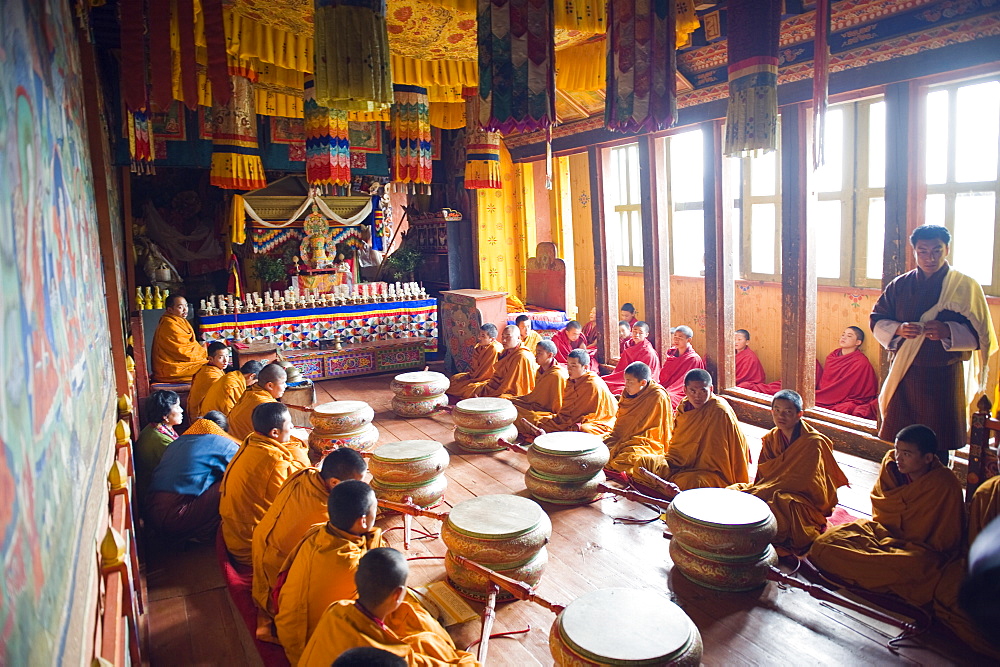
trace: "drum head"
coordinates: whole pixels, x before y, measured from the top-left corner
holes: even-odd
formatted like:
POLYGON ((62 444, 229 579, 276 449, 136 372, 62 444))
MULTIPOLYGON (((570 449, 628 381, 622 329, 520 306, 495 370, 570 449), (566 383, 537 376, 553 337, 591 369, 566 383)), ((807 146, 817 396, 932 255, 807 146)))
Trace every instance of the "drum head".
POLYGON ((593 434, 581 432, 554 432, 545 434, 535 438, 532 447, 537 451, 544 454, 570 456, 590 452, 604 445, 602 438, 593 434))
POLYGON ((561 638, 571 649, 600 664, 665 664, 685 651, 692 642, 692 621, 677 605, 655 591, 617 588, 589 592, 579 597, 569 604, 556 620, 561 638))
POLYGON ((488 398, 475 398, 465 399, 457 403, 456 409, 461 411, 473 413, 479 413, 498 412, 514 406, 508 399, 486 397, 488 398))
POLYGON ((764 501, 750 494, 730 489, 712 488, 701 488, 683 491, 674 498, 671 507, 673 511, 694 522, 698 523, 730 528, 752 527, 762 525, 768 521, 772 515, 771 510, 764 501))
POLYGON ((382 444, 373 454, 374 460, 398 463, 416 461, 427 458, 442 450, 443 446, 440 442, 427 440, 404 440, 406 441, 393 442, 382 444))
POLYGON ((397 375, 394 379, 398 382, 407 383, 419 383, 440 381, 442 379, 447 379, 446 376, 440 373, 431 371, 414 371, 397 375))
POLYGON ((369 407, 367 403, 362 401, 348 400, 342 401, 335 401, 319 404, 314 407, 314 411, 323 415, 339 415, 352 413, 363 409, 369 407))
POLYGON ((486 495, 464 501, 455 506, 449 514, 448 523, 457 532, 471 537, 491 539, 505 539, 520 536, 536 528, 547 516, 539 505, 533 501, 519 496, 509 495, 486 495))

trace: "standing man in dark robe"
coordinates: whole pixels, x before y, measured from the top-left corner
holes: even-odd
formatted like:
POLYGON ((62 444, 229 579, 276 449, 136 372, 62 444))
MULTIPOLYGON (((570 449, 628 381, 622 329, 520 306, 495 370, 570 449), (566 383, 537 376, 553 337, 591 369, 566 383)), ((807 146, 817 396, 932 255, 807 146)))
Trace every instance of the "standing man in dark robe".
POLYGON ((878 398, 882 421, 878 437, 892 442, 895 433, 914 423, 924 423, 937 434, 939 446, 938 457, 947 464, 950 449, 962 448, 966 439, 969 403, 985 390, 988 359, 998 346, 983 289, 976 280, 951 268, 946 259, 949 252, 950 234, 944 226, 924 225, 914 230, 910 238, 918 268, 896 277, 887 287, 875 305, 870 318, 870 325, 875 337, 891 354, 891 366, 878 398))

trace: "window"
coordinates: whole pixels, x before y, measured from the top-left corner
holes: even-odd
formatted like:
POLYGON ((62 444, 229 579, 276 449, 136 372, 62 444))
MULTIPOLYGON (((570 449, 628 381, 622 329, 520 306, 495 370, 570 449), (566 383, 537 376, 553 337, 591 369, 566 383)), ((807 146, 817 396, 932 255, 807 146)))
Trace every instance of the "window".
POLYGON ((638 144, 629 144, 612 148, 610 152, 611 172, 608 176, 616 181, 616 188, 611 188, 610 207, 612 214, 608 216, 609 234, 616 234, 618 243, 618 268, 633 269, 641 269, 643 263, 638 148, 638 144))
POLYGON ((1000 236, 997 232, 1000 163, 1000 80, 995 77, 929 88, 926 96, 925 117, 926 136, 925 165, 926 197, 924 222, 945 225, 952 233, 950 264, 981 282, 987 294, 1000 295, 1000 270, 996 259, 1000 254, 1000 236))
POLYGON ((695 129, 663 138, 664 156, 668 166, 667 211, 671 243, 671 274, 687 276, 703 276, 705 267, 704 230, 705 226, 704 203, 704 148, 702 130, 695 129))
POLYGON ((780 231, 781 201, 780 178, 780 143, 778 150, 753 157, 739 158, 740 168, 731 172, 739 175, 739 201, 736 206, 740 212, 740 235, 738 241, 741 248, 739 266, 741 270, 733 274, 745 279, 768 280, 777 280, 780 272, 780 231))

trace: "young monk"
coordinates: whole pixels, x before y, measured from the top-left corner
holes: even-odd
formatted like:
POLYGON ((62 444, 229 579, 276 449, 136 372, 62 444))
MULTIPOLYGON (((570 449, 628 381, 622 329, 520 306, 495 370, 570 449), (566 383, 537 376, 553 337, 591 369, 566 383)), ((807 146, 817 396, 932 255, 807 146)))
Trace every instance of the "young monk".
POLYGON ((588 353, 588 360, 587 364, 588 368, 596 373, 600 370, 596 360, 595 355, 591 354, 587 347, 587 343, 582 333, 582 327, 578 321, 573 320, 568 322, 565 328, 552 336, 551 341, 557 346, 557 354, 556 359, 558 363, 566 364, 568 359, 569 352, 575 349, 581 349, 588 353))
POLYGON ((753 384, 764 383, 766 378, 762 364, 753 350, 749 347, 750 335, 749 330, 740 329, 735 332, 734 338, 736 355, 735 360, 735 369, 737 386, 742 388, 744 383, 753 384))
POLYGON ((375 527, 377 500, 372 490, 365 482, 350 480, 337 485, 328 493, 328 522, 310 529, 288 556, 279 574, 286 573, 278 597, 275 621, 278 637, 291 664, 296 665, 324 610, 337 600, 352 600, 357 597, 355 574, 360 559, 371 549, 383 546, 381 529, 375 527))
POLYGON ((864 332, 856 326, 848 326, 839 338, 839 347, 827 356, 822 378, 817 387, 816 394, 816 405, 834 411, 867 419, 876 419, 879 385, 877 376, 869 360, 860 350, 865 338, 864 332))
POLYGON ((213 410, 218 411, 227 416, 242 396, 248 386, 256 382, 258 374, 264 367, 263 362, 256 360, 252 360, 244 363, 239 369, 228 372, 221 379, 210 386, 201 404, 201 409, 206 413, 213 410))
POLYGON ((500 354, 503 350, 501 343, 496 340, 498 332, 496 325, 489 323, 481 325, 477 343, 473 351, 469 371, 455 374, 451 378, 451 382, 448 394, 460 399, 473 397, 476 386, 489 380, 492 376, 494 367, 500 354))
POLYGON ((803 407, 801 396, 792 390, 782 390, 773 397, 771 412, 775 427, 764 436, 755 479, 752 484, 740 483, 730 487, 756 496, 767 502, 777 520, 777 534, 772 544, 788 552, 799 554, 805 552, 826 527, 826 517, 830 516, 838 501, 837 488, 849 484, 846 476, 840 468, 833 456, 832 442, 802 419, 803 407))
POLYGON ((623 354, 625 350, 633 344, 633 341, 631 337, 631 326, 627 321, 623 320, 618 323, 619 331, 619 355, 623 354))
POLYGON ((732 408, 724 399, 714 394, 712 378, 705 369, 693 369, 687 373, 684 380, 685 398, 677 408, 669 445, 665 456, 641 456, 630 474, 641 483, 654 489, 659 485, 638 468, 644 468, 682 490, 706 487, 724 487, 740 482, 748 482, 749 449, 732 408))
POLYGON ((561 410, 563 402, 563 396, 568 378, 567 371, 555 361, 556 347, 551 341, 543 340, 536 345, 535 360, 538 366, 534 390, 520 397, 509 397, 519 413, 516 423, 520 433, 524 427, 521 419, 536 421, 544 416, 553 416, 561 410))
POLYGON ((189 383, 196 371, 206 363, 207 354, 204 346, 197 341, 193 328, 187 319, 189 308, 186 298, 177 294, 170 294, 165 301, 166 310, 160 321, 154 334, 150 359, 153 382, 176 383, 189 383))
POLYGON ((287 382, 287 375, 285 369, 276 363, 271 363, 264 367, 258 374, 256 383, 248 387, 228 415, 230 426, 230 434, 239 440, 244 439, 254 431, 252 415, 257 406, 267 403, 277 402, 284 394, 287 382))
POLYGON ((570 350, 566 367, 568 378, 563 395, 562 407, 557 414, 546 416, 543 412, 533 416, 534 420, 531 424, 520 422, 524 429, 522 439, 529 442, 546 432, 569 431, 582 431, 605 437, 611 433, 617 411, 617 404, 615 398, 598 375, 586 367, 589 356, 585 350, 570 350))
POLYGON ((617 415, 613 431, 604 441, 610 450, 610 459, 607 468, 619 472, 629 472, 641 456, 661 456, 664 452, 664 446, 670 439, 673 416, 668 396, 663 388, 655 381, 652 369, 642 361, 634 361, 624 371, 624 389, 619 399, 617 415))
POLYGON ((470 384, 467 390, 471 390, 474 397, 498 397, 505 394, 516 396, 526 394, 533 389, 537 367, 532 353, 522 346, 518 328, 512 324, 504 328, 501 338, 503 351, 498 358, 491 376, 484 382, 470 384))
POLYGON ((873 512, 871 520, 861 520, 831 529, 816 539, 809 553, 809 560, 819 569, 852 584, 874 591, 893 593, 917 606, 930 602, 942 568, 949 561, 959 556, 963 535, 963 503, 961 487, 955 475, 940 463, 936 455, 938 444, 935 433, 926 426, 918 424, 906 427, 897 434, 894 449, 887 452, 871 496, 873 512))
POLYGON ((597 320, 597 309, 596 306, 590 310, 588 322, 583 327, 582 332, 588 347, 592 349, 596 349, 600 333, 597 320))
POLYGON ((286 480, 294 473, 310 466, 305 444, 291 436, 292 423, 287 406, 280 403, 271 402, 258 405, 252 415, 254 430, 243 442, 227 468, 220 489, 220 513, 222 521, 222 532, 227 549, 235 561, 246 566, 252 565, 251 557, 253 532, 286 480))
POLYGON ((299 664, 303 667, 327 667, 341 654, 354 647, 372 647, 382 649, 403 657, 410 666, 479 665, 472 654, 456 649, 450 636, 431 615, 417 603, 407 598, 408 563, 402 553, 390 548, 375 548, 361 556, 355 576, 357 601, 344 599, 331 605, 324 613, 303 653, 299 664))
POLYGON ((672 346, 664 356, 659 377, 660 385, 664 387, 670 396, 672 406, 676 408, 685 397, 685 376, 691 369, 704 369, 705 365, 703 360, 690 343, 693 337, 693 330, 684 324, 675 328, 672 333, 672 346))
POLYGON ((538 332, 533 330, 530 318, 526 315, 522 314, 515 319, 515 324, 519 332, 519 337, 522 345, 530 354, 534 354, 536 346, 543 338, 538 332))
POLYGON ((348 480, 361 480, 367 470, 367 465, 363 457, 355 450, 342 447, 331 452, 325 457, 320 467, 309 467, 292 474, 282 486, 274 500, 254 530, 252 540, 253 596, 256 603, 269 617, 273 615, 271 592, 278 574, 288 555, 312 526, 326 522, 329 493, 338 483, 348 480))
POLYGON ((608 386, 613 395, 620 395, 626 384, 625 372, 628 367, 635 362, 640 362, 649 367, 654 376, 658 378, 660 373, 660 361, 657 353, 648 339, 649 333, 649 327, 647 323, 640 321, 631 327, 631 336, 632 344, 623 351, 614 371, 611 374, 601 377, 608 386))
POLYGON ((193 376, 188 397, 188 412, 192 419, 198 419, 202 414, 202 404, 208 390, 214 383, 225 375, 225 370, 231 363, 230 350, 225 344, 218 341, 214 341, 208 345, 208 361, 193 376))
POLYGON ((620 320, 627 322, 630 328, 636 324, 639 321, 636 315, 636 310, 633 304, 628 302, 623 304, 620 309, 620 320))

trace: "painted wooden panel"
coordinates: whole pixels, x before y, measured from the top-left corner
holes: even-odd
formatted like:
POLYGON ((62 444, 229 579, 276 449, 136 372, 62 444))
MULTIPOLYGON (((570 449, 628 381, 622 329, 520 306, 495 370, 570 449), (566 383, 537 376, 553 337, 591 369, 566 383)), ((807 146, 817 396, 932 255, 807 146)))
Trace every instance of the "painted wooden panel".
POLYGON ((596 273, 593 259, 594 255, 592 227, 592 206, 596 205, 590 190, 590 167, 587 153, 579 153, 569 156, 572 223, 572 230, 576 294, 576 316, 583 322, 587 322, 591 310, 596 304, 596 273))

